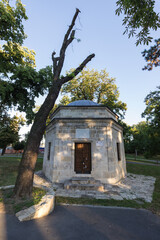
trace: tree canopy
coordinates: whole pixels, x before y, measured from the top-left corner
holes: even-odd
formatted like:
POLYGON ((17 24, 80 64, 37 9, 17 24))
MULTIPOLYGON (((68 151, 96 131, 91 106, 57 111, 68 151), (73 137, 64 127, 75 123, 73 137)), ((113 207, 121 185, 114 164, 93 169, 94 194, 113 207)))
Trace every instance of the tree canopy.
POLYGON ((19 150, 23 150, 25 146, 25 141, 19 141, 21 142, 17 141, 19 142, 15 142, 13 145, 14 150, 19 151, 19 150))
MULTIPOLYGON (((125 28, 124 34, 128 34, 128 38, 135 36, 136 38, 136 45, 142 44, 146 44, 148 45, 153 39, 150 32, 152 30, 156 31, 160 26, 160 20, 159 13, 156 12, 155 8, 155 4, 156 4, 155 0, 118 0, 116 3, 118 8, 116 10, 116 14, 119 15, 124 14, 123 24, 125 28)), ((160 44, 160 38, 156 40, 155 39, 156 44, 148 49, 149 50, 143 50, 142 55, 145 59, 147 61, 147 65, 142 69, 144 70, 152 70, 153 66, 157 67, 158 66, 160 65, 159 63, 160 59, 160 52, 159 48, 160 44)))
POLYGON ((143 69, 144 70, 149 70, 149 71, 153 69, 153 67, 155 67, 160 66, 160 38, 156 40, 155 41, 155 45, 150 47, 148 50, 144 50, 142 53, 142 55, 145 59, 147 63, 146 67, 145 65, 143 69))
POLYGON ((0 3, 0 38, 1 42, 0 51, 0 72, 1 76, 9 78, 9 73, 12 73, 16 71, 16 67, 19 65, 24 66, 35 66, 35 53, 33 50, 29 50, 27 47, 23 47, 22 45, 26 37, 27 37, 25 33, 24 34, 24 29, 22 21, 28 19, 26 15, 26 12, 24 7, 20 0, 16 0, 16 5, 17 6, 13 7, 10 5, 10 1, 6 0, 1 0, 0 3))
POLYGON ((158 130, 160 134, 160 86, 159 87, 158 85, 157 90, 154 91, 149 93, 146 97, 144 101, 145 101, 146 107, 146 108, 142 114, 143 117, 147 117, 146 118, 150 125, 158 130))
POLYGON ((78 100, 90 100, 107 106, 113 110, 116 114, 120 116, 120 118, 124 118, 124 116, 126 109, 127 109, 126 104, 119 100, 119 91, 116 84, 115 83, 115 78, 109 77, 109 74, 104 70, 99 71, 92 69, 93 70, 85 69, 80 73, 80 74, 71 81, 63 85, 62 91, 62 95, 64 95, 60 102, 61 104, 65 105, 71 102, 78 100), (68 96, 65 95, 68 94, 68 96))
POLYGON ((10 107, 16 106, 18 111, 25 111, 29 120, 33 120, 34 114, 33 109, 35 105, 35 98, 46 93, 51 84, 52 74, 52 67, 47 67, 38 71, 38 73, 35 69, 35 52, 22 45, 27 36, 24 31, 23 21, 28 19, 26 15, 26 11, 21 1, 17 0, 15 6, 11 6, 10 1, 8 0, 0 0, 0 44, 1 42, 0 49, 0 102, 10 107))
POLYGON ((151 92, 146 96, 145 101, 146 107, 143 113, 142 114, 143 117, 146 117, 146 122, 144 121, 132 126, 128 126, 128 130, 126 127, 125 140, 125 147, 127 152, 131 153, 135 152, 136 148, 140 154, 141 153, 145 155, 146 157, 150 157, 154 155, 160 154, 160 87, 157 87, 157 90, 151 92))
POLYGON ((16 115, 12 117, 8 114, 4 106, 0 108, 0 148, 4 149, 3 150, 2 153, 3 155, 7 146, 16 142, 19 140, 19 132, 20 126, 24 124, 24 120, 21 116, 19 117, 16 115))

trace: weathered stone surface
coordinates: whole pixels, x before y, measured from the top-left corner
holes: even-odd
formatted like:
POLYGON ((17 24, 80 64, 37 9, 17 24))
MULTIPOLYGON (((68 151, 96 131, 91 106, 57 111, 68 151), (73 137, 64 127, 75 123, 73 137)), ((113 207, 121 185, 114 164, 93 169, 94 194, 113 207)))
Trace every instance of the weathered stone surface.
POLYGON ((33 219, 40 218, 46 216, 53 211, 54 207, 55 203, 54 205, 55 199, 55 195, 54 191, 51 191, 51 190, 41 199, 40 203, 29 208, 21 211, 17 213, 16 212, 16 216, 19 220, 20 221, 25 221, 33 219))
MULTIPOLYGON (((82 190, 77 188, 73 189, 65 189, 63 188, 65 184, 59 183, 51 183, 44 175, 41 170, 35 174, 34 179, 34 186, 40 187, 48 190, 47 194, 42 198, 40 203, 27 209, 20 211, 16 215, 20 221, 25 221, 45 216, 52 212, 54 208, 55 196, 60 196, 78 198, 86 198, 105 199, 124 200, 122 199, 134 200, 142 205, 143 201, 148 202, 152 202, 152 195, 154 190, 155 178, 150 176, 146 176, 133 174, 127 174, 127 177, 115 184, 103 184, 93 178, 89 177, 75 177, 71 179, 70 183, 75 185, 75 183, 81 185, 88 187, 88 185, 96 186, 97 183, 104 187, 98 190, 93 189, 88 189, 82 190)), ((4 186, 6 187, 1 187, 1 189, 13 188, 13 186, 4 186)))
POLYGON ((14 188, 14 185, 9 185, 7 186, 1 186, 0 189, 1 190, 9 189, 14 188))
MULTIPOLYGON (((121 200, 125 199, 130 200, 142 200, 146 202, 151 202, 152 200, 152 195, 154 190, 155 178, 150 176, 146 176, 133 174, 127 174, 127 177, 116 184, 103 184, 103 189, 99 190, 101 191, 96 191, 96 187, 95 185, 95 189, 89 190, 88 191, 87 181, 89 181, 89 178, 84 180, 86 184, 86 191, 84 188, 84 183, 83 185, 83 189, 81 189, 81 187, 76 186, 75 190, 71 188, 67 189, 63 189, 62 186, 56 190, 56 196, 73 197, 77 198, 86 197, 94 198, 99 199, 110 199, 121 200)), ((81 185, 82 179, 77 179, 78 182, 79 180, 79 185, 81 185)), ((74 179, 70 181, 76 182, 76 178, 73 178, 74 179)), ((94 181, 92 178, 92 182, 94 181)))
POLYGON ((83 143, 87 142, 91 144, 91 171, 90 176, 104 183, 114 183, 125 177, 126 171, 126 165, 123 141, 123 130, 117 121, 117 116, 111 111, 108 108, 99 106, 94 107, 81 107, 68 106, 64 107, 60 107, 52 116, 52 120, 46 130, 46 141, 43 165, 43 171, 46 177, 53 182, 63 182, 67 179, 69 179, 77 175, 75 171, 75 145, 78 141, 83 143), (122 160, 118 161, 117 148, 117 142, 119 144, 121 159, 122 160), (50 159, 48 159, 49 142, 51 146, 50 153, 50 159))

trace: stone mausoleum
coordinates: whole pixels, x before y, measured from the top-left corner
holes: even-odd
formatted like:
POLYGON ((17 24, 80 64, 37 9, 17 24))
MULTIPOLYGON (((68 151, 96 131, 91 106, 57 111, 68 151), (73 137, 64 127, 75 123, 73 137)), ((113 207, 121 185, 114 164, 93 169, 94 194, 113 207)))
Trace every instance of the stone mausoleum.
POLYGON ((80 100, 71 103, 66 106, 61 106, 56 109, 52 116, 51 121, 46 130, 46 139, 43 166, 43 171, 46 177, 53 182, 63 182, 74 177, 92 177, 97 180, 99 180, 103 183, 114 183, 125 177, 126 171, 126 165, 123 138, 123 129, 118 122, 118 116, 107 107, 98 104, 88 100, 80 100))

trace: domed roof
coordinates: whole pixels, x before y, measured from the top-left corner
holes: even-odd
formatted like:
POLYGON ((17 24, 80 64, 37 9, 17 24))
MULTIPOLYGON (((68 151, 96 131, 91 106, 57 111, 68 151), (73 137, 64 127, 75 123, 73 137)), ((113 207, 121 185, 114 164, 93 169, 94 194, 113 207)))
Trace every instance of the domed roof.
POLYGON ((79 100, 72 102, 67 105, 68 106, 99 106, 99 104, 94 102, 90 100, 79 100))

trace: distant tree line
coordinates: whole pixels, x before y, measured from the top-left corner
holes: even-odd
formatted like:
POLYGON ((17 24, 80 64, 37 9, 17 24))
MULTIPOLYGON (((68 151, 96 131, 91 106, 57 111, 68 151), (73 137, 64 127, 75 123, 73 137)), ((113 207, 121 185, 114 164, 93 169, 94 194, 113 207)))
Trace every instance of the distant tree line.
POLYGON ((147 158, 160 154, 160 87, 157 87, 157 90, 149 93, 146 97, 145 100, 146 108, 144 112, 142 114, 143 117, 146 117, 146 121, 141 122, 132 126, 127 126, 129 125, 124 124, 124 137, 125 147, 126 153, 133 153, 137 150, 138 154, 142 154, 147 158))

